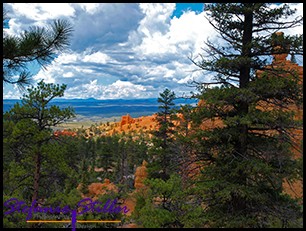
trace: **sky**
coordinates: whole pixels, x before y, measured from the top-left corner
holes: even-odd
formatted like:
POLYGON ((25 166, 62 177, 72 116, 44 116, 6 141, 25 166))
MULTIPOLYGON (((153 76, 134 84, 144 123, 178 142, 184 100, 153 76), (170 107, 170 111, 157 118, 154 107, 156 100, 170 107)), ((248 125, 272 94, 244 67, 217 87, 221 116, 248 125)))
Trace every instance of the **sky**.
MULTIPOLYGON (((177 96, 189 95, 190 91, 195 91, 195 87, 190 87, 188 83, 193 80, 200 81, 208 81, 212 76, 203 73, 190 61, 189 57, 196 57, 203 52, 204 43, 208 38, 213 39, 217 34, 205 18, 202 3, 68 3, 8 3, 4 5, 9 12, 9 27, 6 32, 12 35, 17 35, 31 26, 48 26, 53 19, 69 19, 74 29, 69 48, 58 54, 56 58, 48 65, 46 70, 34 64, 30 67, 34 82, 39 82, 42 78, 46 83, 67 84, 64 98, 128 99, 135 98, 156 98, 166 87, 175 92, 177 96)), ((16 85, 4 84, 3 89, 3 99, 21 98, 22 94, 16 85)), ((295 34, 302 34, 304 29, 300 26, 286 31, 284 33, 295 34)), ((292 8, 297 8, 297 15, 303 15, 303 4, 292 4, 292 8)))

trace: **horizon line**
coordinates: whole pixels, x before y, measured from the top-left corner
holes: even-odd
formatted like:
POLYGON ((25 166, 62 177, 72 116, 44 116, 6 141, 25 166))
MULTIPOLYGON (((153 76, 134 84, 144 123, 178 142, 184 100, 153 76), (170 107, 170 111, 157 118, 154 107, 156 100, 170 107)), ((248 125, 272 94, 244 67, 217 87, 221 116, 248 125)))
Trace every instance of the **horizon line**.
MULTIPOLYGON (((55 98, 52 100, 142 100, 147 99, 145 100, 150 99, 156 99, 159 97, 154 98, 150 97, 152 98, 114 98, 102 99, 98 99, 90 97, 91 98, 55 98)), ((3 98, 3 100, 23 100, 20 98, 3 98)), ((174 99, 193 99, 195 98, 190 98, 177 97, 177 98, 174 99)))

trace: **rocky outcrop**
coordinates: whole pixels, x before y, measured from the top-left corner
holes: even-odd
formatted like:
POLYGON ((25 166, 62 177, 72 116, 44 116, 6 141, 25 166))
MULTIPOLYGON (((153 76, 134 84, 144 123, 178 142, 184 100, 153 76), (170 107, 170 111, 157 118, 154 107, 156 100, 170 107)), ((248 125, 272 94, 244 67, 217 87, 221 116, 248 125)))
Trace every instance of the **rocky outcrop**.
POLYGON ((112 133, 111 134, 126 132, 137 132, 137 133, 141 131, 145 132, 147 131, 156 129, 156 124, 157 124, 155 119, 156 115, 148 116, 143 116, 139 118, 133 118, 128 114, 123 116, 122 115, 121 121, 112 125, 111 126, 112 133))
MULTIPOLYGON (((136 205, 136 200, 135 193, 139 192, 143 189, 145 192, 146 187, 143 182, 147 177, 148 173, 147 172, 147 163, 144 159, 141 166, 137 167, 135 173, 135 183, 134 181, 135 191, 131 192, 128 197, 123 200, 123 205, 127 206, 129 210, 129 212, 125 215, 130 216, 134 210, 136 205)), ((97 200, 100 195, 103 195, 108 194, 114 192, 114 193, 118 193, 118 187, 108 179, 106 178, 103 183, 91 183, 88 187, 88 192, 85 196, 85 194, 81 194, 83 198, 92 198, 94 202, 96 200, 97 200)), ((80 185, 76 188, 80 191, 81 191, 83 184, 78 184, 80 185)), ((95 171, 99 169, 95 167, 95 171)))
MULTIPOLYGON (((293 74, 297 74, 299 79, 299 84, 303 84, 303 67, 298 65, 299 64, 294 63, 287 59, 288 53, 283 53, 281 54, 273 54, 273 60, 272 64, 265 67, 265 73, 268 73, 271 77, 275 76, 285 78, 293 74)), ((303 136, 302 131, 294 129, 291 131, 294 137, 292 141, 296 145, 292 150, 296 158, 302 157, 302 153, 298 150, 300 150, 300 146, 303 136)), ((283 109, 281 110, 296 111, 295 120, 303 120, 303 105, 297 106, 293 104, 287 109, 283 109)), ((257 109, 268 111, 276 108, 275 104, 270 104, 266 102, 259 102, 257 109)), ((258 71, 257 75, 259 79, 264 73, 264 71, 258 71)), ((276 35, 279 36, 283 36, 283 32, 277 32, 276 35)), ((278 46, 273 49, 276 51, 282 48, 278 46)))
MULTIPOLYGON (((273 60, 272 64, 266 67, 268 69, 265 71, 273 75, 273 70, 280 70, 285 72, 279 76, 285 78, 293 74, 297 74, 299 79, 299 84, 303 84, 303 67, 298 65, 299 64, 294 63, 287 59, 288 53, 282 53, 273 55, 273 60), (268 70, 271 69, 271 71, 268 70)), ((290 182, 286 179, 284 179, 283 184, 284 192, 294 198, 303 198, 303 180, 296 181, 294 182, 290 182)), ((303 136, 303 130, 291 129, 292 138, 292 142, 293 146, 292 151, 294 155, 293 158, 301 158, 302 156, 301 148, 303 136)), ((295 117, 296 120, 303 120, 303 105, 299 106, 291 105, 287 110, 296 112, 295 117)), ((259 107, 266 108, 264 109, 268 110, 273 106, 263 102, 259 107)), ((279 36, 284 36, 283 32, 277 32, 276 35, 279 36)), ((283 47, 278 46, 273 49, 277 51, 283 47)), ((258 72, 259 76, 263 73, 262 72, 258 72)))
POLYGON ((121 129, 123 125, 127 124, 131 124, 135 122, 135 120, 128 114, 123 116, 122 116, 120 124, 121 129))
POLYGON ((55 137, 62 136, 74 136, 72 137, 77 136, 77 133, 72 131, 62 130, 63 131, 58 130, 57 131, 53 131, 55 132, 53 133, 55 137))
POLYGON ((97 196, 106 194, 111 191, 116 193, 118 192, 118 188, 117 187, 114 183, 110 182, 110 180, 106 178, 104 181, 104 183, 93 183, 88 186, 89 193, 87 194, 90 196, 97 196))
MULTIPOLYGON (((103 195, 111 193, 111 192, 118 193, 118 188, 114 183, 110 182, 110 180, 106 178, 104 181, 104 183, 92 183, 89 185, 88 186, 88 193, 86 194, 82 194, 80 195, 84 198, 92 198, 94 202, 96 200, 97 200, 100 195, 103 195)), ((83 185, 81 184, 79 184, 77 188, 80 191, 83 185)))
POLYGON ((135 172, 135 181, 134 186, 137 192, 138 191, 146 188, 145 183, 144 185, 144 180, 146 179, 148 175, 147 170, 147 162, 144 160, 143 159, 142 165, 138 167, 137 168, 135 172))

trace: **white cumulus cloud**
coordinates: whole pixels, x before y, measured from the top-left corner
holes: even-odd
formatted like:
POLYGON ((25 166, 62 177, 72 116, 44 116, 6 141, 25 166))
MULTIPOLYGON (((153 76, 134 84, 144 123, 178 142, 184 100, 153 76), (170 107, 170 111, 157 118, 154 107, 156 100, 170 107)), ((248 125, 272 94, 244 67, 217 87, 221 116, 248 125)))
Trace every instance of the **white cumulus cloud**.
MULTIPOLYGON (((32 77, 37 82, 42 79, 49 83, 68 84, 64 97, 71 98, 137 98, 156 97, 166 87, 175 91, 177 95, 194 90, 187 86, 191 80, 201 81, 208 80, 212 76, 195 70, 199 69, 188 59, 203 53, 204 43, 208 38, 215 39, 217 34, 204 16, 205 12, 184 11, 179 17, 172 16, 176 8, 175 3, 78 3, 7 3, 10 19, 9 23, 10 29, 5 30, 9 34, 18 34, 33 25, 48 25, 53 19, 64 18, 71 22, 74 30, 70 48, 57 56, 46 69, 41 69, 32 77)), ((303 34, 303 25, 284 31, 289 34, 303 34)), ((7 86, 4 90, 4 97, 13 97, 15 90, 7 86)), ((303 3, 289 5, 297 9, 297 15, 303 15, 303 3)))

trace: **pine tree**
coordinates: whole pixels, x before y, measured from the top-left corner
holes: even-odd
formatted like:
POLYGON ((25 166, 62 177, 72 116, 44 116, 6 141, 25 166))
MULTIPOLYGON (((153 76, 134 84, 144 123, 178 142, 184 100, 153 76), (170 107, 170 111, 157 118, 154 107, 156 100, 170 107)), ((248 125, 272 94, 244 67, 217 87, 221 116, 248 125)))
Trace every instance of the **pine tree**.
MULTIPOLYGON (((58 53, 63 51, 69 44, 69 40, 73 31, 70 23, 66 20, 55 20, 52 24, 47 27, 31 27, 17 36, 15 35, 8 35, 4 29, 3 44, 3 83, 17 84, 23 88, 31 82, 31 73, 27 69, 27 64, 31 63, 35 61, 44 68, 53 60, 58 53), (16 75, 19 75, 18 79, 15 78, 16 75)), ((5 24, 9 20, 8 13, 4 8, 3 13, 3 25, 5 30, 5 24)))
POLYGON ((202 61, 193 60, 194 64, 206 71, 216 73, 214 81, 207 83, 198 83, 197 87, 201 92, 197 97, 202 100, 199 107, 194 111, 193 120, 194 129, 216 120, 222 123, 213 127, 204 129, 197 129, 197 147, 201 147, 194 151, 205 164, 198 187, 203 189, 202 193, 206 206, 209 227, 271 227, 276 226, 285 227, 290 225, 299 226, 298 222, 301 217, 301 210, 297 202, 283 193, 282 182, 284 178, 296 176, 298 166, 298 160, 292 158, 291 139, 291 129, 301 129, 301 122, 293 119, 294 113, 287 108, 293 104, 300 104, 302 99, 302 93, 297 73, 271 67, 266 68, 268 55, 288 53, 302 54, 302 36, 278 36, 277 32, 282 29, 291 28, 301 24, 303 19, 298 17, 292 21, 280 21, 295 13, 287 4, 273 8, 265 3, 222 3, 218 4, 206 4, 205 9, 208 13, 208 20, 225 42, 221 45, 207 41, 206 55, 202 55, 202 61), (262 70, 260 77, 255 74, 262 70))
POLYGON ((175 134, 174 147, 173 151, 175 154, 177 162, 178 170, 182 178, 183 186, 190 185, 191 181, 190 176, 196 171, 196 167, 191 164, 195 162, 195 157, 193 153, 196 148, 195 146, 196 142, 194 142, 194 137, 193 136, 194 132, 191 128, 192 116, 192 112, 194 109, 194 107, 188 104, 182 105, 178 111, 179 115, 177 116, 175 130, 175 134))
POLYGON ((152 172, 151 177, 160 177, 165 180, 169 178, 170 176, 171 163, 173 160, 173 153, 172 151, 174 128, 173 120, 175 119, 175 112, 174 108, 175 104, 174 101, 175 97, 175 93, 169 90, 170 89, 165 89, 160 95, 158 99, 158 103, 161 103, 159 107, 160 111, 157 113, 156 120, 159 127, 158 130, 153 132, 154 137, 153 140, 154 145, 154 149, 151 150, 153 155, 155 159, 153 165, 149 166, 149 172, 152 172))
POLYGON ((205 221, 205 213, 202 208, 200 203, 197 202, 197 197, 194 193, 194 188, 182 188, 182 178, 176 173, 170 175, 169 180, 155 179, 146 179, 146 184, 149 188, 145 195, 139 194, 137 199, 137 203, 133 217, 139 224, 145 228, 202 228, 205 221))
POLYGON ((46 84, 41 80, 36 87, 27 88, 27 94, 24 94, 21 104, 16 103, 12 109, 4 114, 4 145, 19 155, 15 158, 21 166, 32 164, 35 170, 33 174, 34 177, 32 201, 37 201, 39 194, 41 178, 41 172, 42 166, 44 166, 50 154, 48 145, 54 139, 52 127, 62 123, 68 119, 74 117, 73 109, 69 107, 62 109, 55 105, 50 105, 50 101, 57 97, 62 97, 66 88, 66 84, 61 86, 52 84, 46 84))

